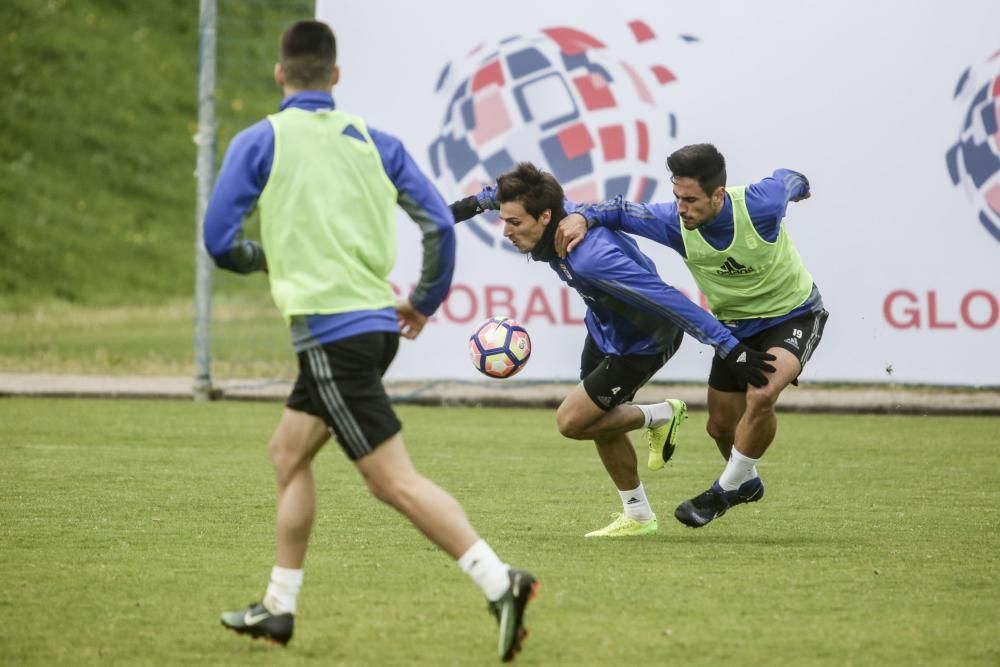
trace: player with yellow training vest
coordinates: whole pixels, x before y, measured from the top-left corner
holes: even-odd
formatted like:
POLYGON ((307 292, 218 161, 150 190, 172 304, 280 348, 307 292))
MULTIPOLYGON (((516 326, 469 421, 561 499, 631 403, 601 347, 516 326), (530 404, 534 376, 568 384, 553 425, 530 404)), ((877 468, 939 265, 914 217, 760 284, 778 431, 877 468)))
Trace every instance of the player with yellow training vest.
POLYGON ((705 295, 712 313, 722 321, 776 318, 786 316, 807 301, 813 289, 813 282, 785 228, 780 226, 777 238, 773 242, 765 240, 754 226, 745 202, 746 185, 726 188, 726 194, 732 205, 733 228, 732 243, 723 249, 715 249, 697 228, 691 229, 680 226, 686 262, 701 292, 705 295))
POLYGON ((685 146, 667 157, 675 201, 649 204, 626 201, 623 197, 578 208, 561 223, 556 235, 556 246, 564 257, 581 241, 588 227, 598 225, 645 237, 670 247, 681 254, 714 315, 746 346, 775 355, 774 371, 766 374, 767 384, 757 387, 741 382, 718 357, 714 357, 708 384, 708 430, 728 464, 710 489, 678 506, 674 516, 687 526, 700 527, 725 513, 731 506, 761 500, 765 489, 755 466, 774 438, 777 426, 774 407, 782 391, 797 379, 821 339, 827 315, 820 294, 782 223, 788 204, 810 197, 809 181, 800 173, 782 168, 756 184, 726 188, 725 159, 711 143, 685 146))
POLYGON ((330 90, 339 78, 334 34, 325 23, 310 20, 294 23, 281 37, 281 57, 273 76, 285 95, 279 111, 236 135, 230 143, 204 221, 204 245, 219 267, 240 273, 267 271, 274 302, 289 324, 300 371, 268 449, 277 478, 277 558, 263 599, 243 609, 222 613, 222 625, 235 632, 286 644, 292 639, 297 601, 316 503, 311 461, 333 433, 375 497, 395 508, 458 564, 482 590, 499 625, 499 658, 512 660, 526 634, 522 618, 538 582, 529 572, 510 568, 475 531, 455 498, 416 471, 403 444, 400 425, 381 380, 396 353, 400 336, 415 338, 449 292, 455 257, 454 218, 441 197, 396 138, 368 127, 362 118, 336 109, 330 90), (423 265, 419 283, 405 301, 397 303, 388 278, 395 262, 397 206, 422 228, 423 265), (261 244, 242 237, 243 219, 256 206, 260 214, 261 244))
MULTIPOLYGON (((258 201, 261 223, 261 238, 266 253, 272 296, 287 321, 301 315, 328 314, 395 307, 396 299, 387 278, 396 260, 396 211, 399 192, 387 174, 379 152, 362 118, 335 109, 289 106, 268 118, 274 134, 274 154, 270 175, 258 201)), ((417 219, 431 219, 431 213, 424 209, 415 209, 417 219)))

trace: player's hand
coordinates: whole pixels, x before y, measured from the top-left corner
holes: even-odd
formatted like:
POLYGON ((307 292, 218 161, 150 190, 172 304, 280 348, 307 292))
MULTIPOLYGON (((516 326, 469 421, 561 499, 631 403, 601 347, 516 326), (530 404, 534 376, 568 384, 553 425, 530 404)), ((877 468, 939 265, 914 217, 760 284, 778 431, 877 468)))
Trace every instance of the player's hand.
POLYGON ((586 219, 581 215, 577 213, 571 213, 561 220, 558 224, 554 240, 556 251, 560 258, 565 258, 583 239, 587 232, 587 226, 586 219))
POLYGON ((811 192, 807 192, 807 193, 801 196, 791 198, 790 201, 793 202, 798 202, 803 200, 808 199, 811 197, 811 192))
POLYGON ((407 301, 401 301, 396 304, 397 321, 400 327, 400 334, 405 338, 413 340, 419 335, 427 321, 428 317, 417 310, 407 301))
POLYGON ((483 212, 483 210, 480 206, 477 198, 473 195, 452 203, 449 206, 457 224, 458 223, 470 219, 483 212))
POLYGON ((775 372, 776 368, 767 362, 776 360, 775 356, 766 352, 762 352, 749 347, 742 343, 738 343, 726 356, 723 361, 732 373, 740 380, 756 387, 761 387, 768 384, 768 380, 764 373, 766 371, 771 373, 775 372))

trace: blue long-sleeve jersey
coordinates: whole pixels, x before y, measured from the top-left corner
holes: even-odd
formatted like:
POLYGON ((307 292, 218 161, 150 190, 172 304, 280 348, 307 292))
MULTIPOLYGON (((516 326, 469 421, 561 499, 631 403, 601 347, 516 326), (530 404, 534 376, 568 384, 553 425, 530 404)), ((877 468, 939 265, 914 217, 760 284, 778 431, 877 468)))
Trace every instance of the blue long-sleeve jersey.
MULTIPOLYGON (((547 228, 532 255, 537 260, 546 261, 563 282, 577 291, 586 304, 585 325, 600 351, 612 355, 652 355, 672 346, 677 330, 682 330, 703 343, 714 347, 723 359, 739 342, 728 329, 675 288, 664 282, 657 272, 654 262, 640 250, 634 240, 619 232, 599 227, 592 230, 565 260, 557 257, 554 247, 556 219, 547 228)), ((488 186, 475 196, 482 210, 498 210, 495 186, 488 186)), ((572 212, 576 205, 566 201, 566 211, 572 212)))
POLYGON ((566 259, 551 259, 548 264, 567 285, 574 288, 587 304, 585 320, 588 331, 601 351, 613 355, 631 355, 654 354, 672 344, 677 328, 703 343, 715 347, 723 359, 739 342, 722 324, 673 287, 661 279, 652 260, 640 251, 634 240, 620 233, 604 228, 594 228, 566 259))
MULTIPOLYGON (((589 226, 595 225, 644 237, 669 247, 686 258, 676 201, 647 204, 626 201, 622 195, 608 201, 576 207, 576 212, 586 218, 589 226)), ((804 175, 788 169, 776 169, 771 176, 746 187, 745 201, 751 220, 760 237, 769 242, 776 241, 789 202, 810 194, 809 183, 804 175)), ((823 309, 822 298, 816 285, 805 303, 784 315, 776 317, 729 321, 724 323, 737 338, 745 339, 786 320, 823 309)), ((731 244, 734 231, 732 202, 727 193, 722 210, 716 218, 698 228, 704 239, 717 250, 723 250, 731 244)))
MULTIPOLYGON (((230 143, 206 211, 203 236, 206 249, 220 268, 242 273, 260 270, 265 264, 264 251, 258 243, 243 238, 243 222, 254 208, 269 179, 274 156, 274 131, 270 122, 264 119, 237 134, 230 143)), ((421 228, 425 238, 422 276, 410 297, 413 307, 427 315, 433 313, 447 296, 454 267, 455 239, 453 218, 444 200, 413 160, 399 139, 389 134, 368 127, 369 134, 380 156, 385 171, 398 192, 398 203, 421 228)), ((298 350, 317 343, 327 343, 363 333, 399 331, 395 309, 390 308, 308 316, 292 319, 293 342, 298 350)), ((321 91, 304 91, 286 97, 281 103, 280 110, 292 107, 312 111, 335 108, 332 95, 321 91)))

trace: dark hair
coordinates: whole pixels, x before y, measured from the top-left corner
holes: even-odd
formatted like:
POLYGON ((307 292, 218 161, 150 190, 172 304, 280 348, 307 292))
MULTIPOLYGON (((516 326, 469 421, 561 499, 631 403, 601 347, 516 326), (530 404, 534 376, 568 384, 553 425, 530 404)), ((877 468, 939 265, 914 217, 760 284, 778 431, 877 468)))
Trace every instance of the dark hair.
POLYGON ((666 165, 672 175, 672 180, 679 178, 691 178, 697 180, 701 189, 710 196, 718 187, 725 187, 727 178, 724 156, 711 144, 704 143, 684 146, 667 157, 666 165))
POLYGON ((336 39, 330 27, 323 22, 312 20, 301 20, 288 27, 282 35, 280 46, 280 61, 287 83, 297 88, 305 89, 326 87, 329 83, 332 72, 336 62, 336 39))
POLYGON ((566 216, 563 212, 563 188, 550 173, 542 171, 530 162, 520 162, 516 168, 503 174, 498 178, 496 195, 498 203, 517 201, 523 205, 526 212, 536 219, 546 210, 550 208, 554 221, 566 216))

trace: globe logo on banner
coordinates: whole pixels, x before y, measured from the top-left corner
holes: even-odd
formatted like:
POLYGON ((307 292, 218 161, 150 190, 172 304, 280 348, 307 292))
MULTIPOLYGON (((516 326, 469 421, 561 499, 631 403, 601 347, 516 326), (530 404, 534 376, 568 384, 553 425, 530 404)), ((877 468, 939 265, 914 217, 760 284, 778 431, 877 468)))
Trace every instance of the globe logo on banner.
MULTIPOLYGON (((438 186, 447 195, 462 197, 474 194, 522 161, 529 161, 552 173, 564 188, 567 199, 576 202, 594 202, 621 194, 633 201, 649 202, 664 174, 663 155, 651 155, 651 138, 676 137, 678 121, 663 102, 661 92, 677 78, 663 63, 640 64, 636 52, 659 41, 653 31, 642 21, 628 22, 623 47, 615 50, 591 34, 569 27, 554 27, 476 47, 469 54, 446 65, 437 80, 436 91, 443 104, 443 121, 440 132, 429 148, 430 165, 438 186)), ((465 224, 485 244, 517 252, 513 245, 504 241, 497 213, 490 211, 465 224)), ((681 36, 682 42, 697 42, 695 37, 681 36)))
POLYGON ((979 221, 996 240, 1000 241, 1000 50, 980 66, 968 68, 960 77, 953 96, 963 115, 963 123, 958 141, 947 151, 946 160, 949 173, 954 184, 962 184, 979 210, 979 221))

